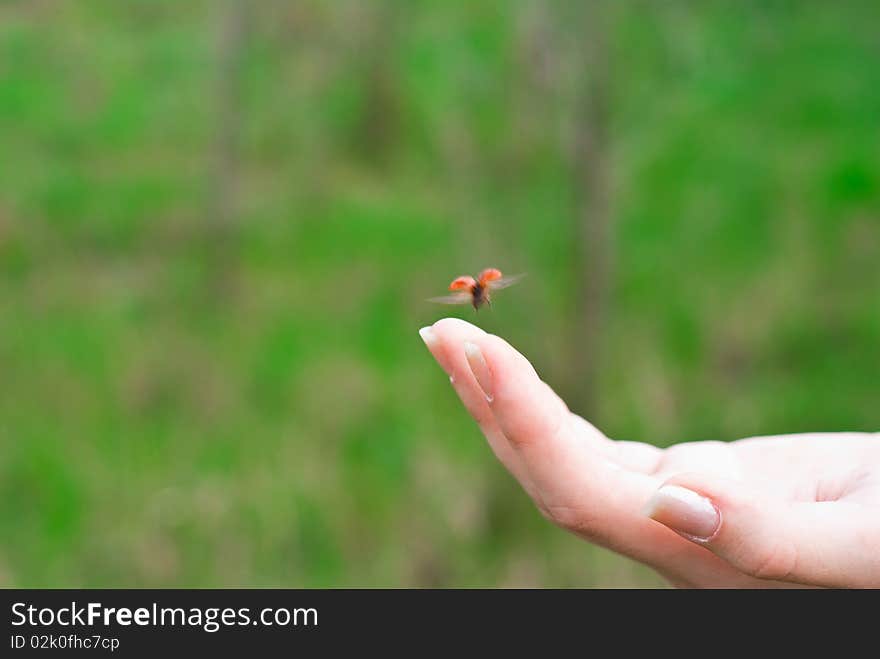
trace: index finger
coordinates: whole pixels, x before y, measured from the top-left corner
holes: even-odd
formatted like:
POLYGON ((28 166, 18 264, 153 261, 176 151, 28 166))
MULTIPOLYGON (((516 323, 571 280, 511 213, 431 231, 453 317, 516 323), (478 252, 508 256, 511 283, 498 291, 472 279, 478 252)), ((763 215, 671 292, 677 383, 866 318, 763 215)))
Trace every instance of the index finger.
MULTIPOLYGON (((657 528, 641 515, 641 508, 661 483, 660 479, 623 468, 611 460, 602 446, 603 441, 613 448, 614 442, 602 436, 600 441, 586 441, 583 430, 558 396, 540 379, 528 360, 501 338, 481 332, 468 333, 468 342, 478 350, 479 356, 470 347, 466 354, 474 376, 462 384, 475 391, 462 392, 469 400, 478 397, 485 401, 480 410, 489 410, 495 423, 518 456, 536 491, 533 496, 541 509, 555 522, 613 549, 651 561, 658 558, 657 528)), ((439 344, 458 354, 465 352, 452 322, 440 321, 431 328, 439 344)))

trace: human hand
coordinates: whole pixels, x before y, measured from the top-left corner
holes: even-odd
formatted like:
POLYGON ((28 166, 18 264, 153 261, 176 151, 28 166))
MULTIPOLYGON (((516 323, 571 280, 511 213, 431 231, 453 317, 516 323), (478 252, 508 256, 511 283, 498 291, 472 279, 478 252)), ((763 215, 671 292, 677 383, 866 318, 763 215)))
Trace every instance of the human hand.
POLYGON ((459 319, 444 319, 419 332, 434 357, 447 374, 466 409, 478 423, 496 456, 529 494, 545 517, 582 537, 653 567, 673 584, 682 587, 880 587, 880 434, 854 433, 807 434, 745 439, 729 443, 713 441, 683 443, 663 450, 645 443, 611 440, 586 421, 570 412, 562 400, 540 379, 528 360, 503 340, 459 319))

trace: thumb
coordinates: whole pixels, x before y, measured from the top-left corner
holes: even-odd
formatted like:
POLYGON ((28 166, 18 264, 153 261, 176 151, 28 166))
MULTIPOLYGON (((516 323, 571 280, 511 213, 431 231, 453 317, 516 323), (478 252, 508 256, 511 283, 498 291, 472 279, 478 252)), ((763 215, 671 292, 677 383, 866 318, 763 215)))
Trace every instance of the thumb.
POLYGON ((757 578, 829 587, 880 587, 880 526, 876 512, 858 503, 845 501, 792 501, 762 492, 742 482, 694 473, 683 473, 673 477, 657 490, 644 510, 648 516, 689 540, 706 548, 746 574, 757 578))

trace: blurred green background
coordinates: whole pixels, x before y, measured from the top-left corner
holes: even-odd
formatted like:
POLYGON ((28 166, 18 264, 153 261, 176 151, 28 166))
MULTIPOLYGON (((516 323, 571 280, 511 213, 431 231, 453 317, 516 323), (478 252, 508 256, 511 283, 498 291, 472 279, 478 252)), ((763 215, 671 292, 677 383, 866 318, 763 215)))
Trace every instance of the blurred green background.
POLYGON ((551 586, 660 587, 664 583, 647 569, 569 536, 548 524, 495 460, 416 333, 450 311, 503 335, 532 359, 542 376, 610 436, 657 443, 815 430, 877 430, 880 425, 880 2, 528 2, 307 0, 236 2, 2 0, 0 21, 0 586, 551 586), (491 312, 429 305, 454 276, 490 266, 530 275, 524 283, 499 294, 491 312))

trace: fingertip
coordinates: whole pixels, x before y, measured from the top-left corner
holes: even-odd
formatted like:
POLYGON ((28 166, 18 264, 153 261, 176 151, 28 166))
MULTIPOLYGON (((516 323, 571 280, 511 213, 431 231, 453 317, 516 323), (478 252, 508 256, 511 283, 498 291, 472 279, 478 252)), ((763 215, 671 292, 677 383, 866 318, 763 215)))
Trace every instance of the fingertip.
POLYGON ((482 329, 473 324, 458 318, 448 317, 436 321, 431 327, 432 331, 438 338, 443 339, 451 338, 461 334, 485 333, 482 329))
POLYGON ((429 349, 435 346, 437 342, 437 337, 433 330, 432 326, 427 326, 419 329, 419 334, 423 341, 429 349))
POLYGON ((667 527, 690 540, 701 543, 707 542, 717 533, 721 523, 720 513, 712 501, 691 489, 671 484, 664 484, 654 494, 643 509, 643 514, 667 527))

